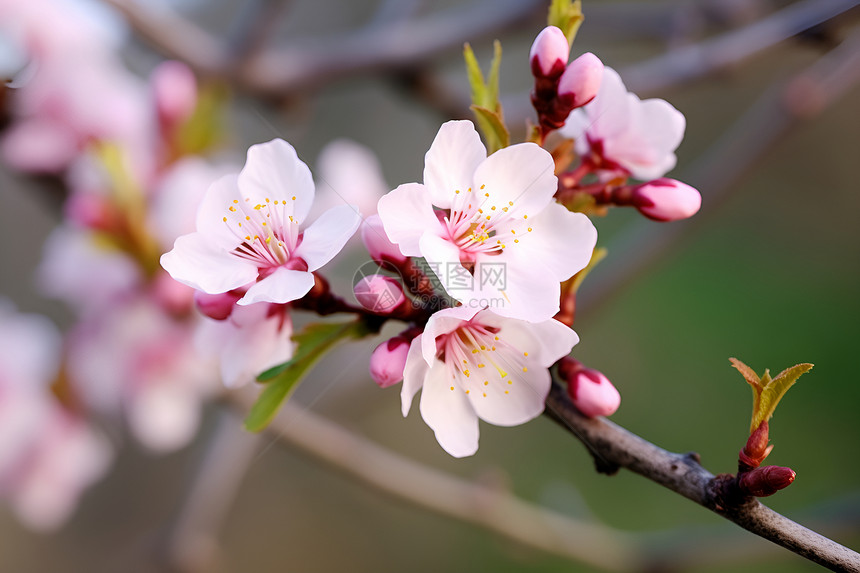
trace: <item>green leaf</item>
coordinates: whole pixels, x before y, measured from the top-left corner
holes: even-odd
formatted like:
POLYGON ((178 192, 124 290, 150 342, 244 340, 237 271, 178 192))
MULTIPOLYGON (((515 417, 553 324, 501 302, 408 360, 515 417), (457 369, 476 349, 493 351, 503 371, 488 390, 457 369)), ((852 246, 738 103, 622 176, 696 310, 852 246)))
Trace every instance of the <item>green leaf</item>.
POLYGON ((225 129, 223 123, 223 112, 226 107, 228 98, 228 91, 222 86, 212 84, 204 87, 199 91, 197 104, 191 115, 179 129, 175 136, 175 152, 178 156, 191 155, 199 155, 209 150, 222 140, 225 129))
POLYGON ((496 151, 509 145, 510 135, 508 130, 500 114, 483 107, 472 105, 471 108, 475 115, 479 127, 484 134, 487 143, 488 155, 496 151))
POLYGON ((487 98, 486 93, 487 89, 483 75, 475 55, 469 43, 464 43, 464 58, 466 66, 468 79, 471 89, 471 98, 473 103, 477 105, 482 105, 487 98))
POLYGON ((765 383, 765 377, 761 378, 764 386, 759 398, 758 405, 753 417, 751 425, 751 431, 758 427, 763 422, 769 420, 772 416, 779 402, 791 386, 798 380, 800 376, 812 369, 813 365, 808 363, 801 363, 787 369, 782 372, 770 381, 769 372, 765 374, 769 380, 765 383))
POLYGON ((757 395, 763 388, 760 382, 759 376, 747 365, 738 359, 731 357, 729 360, 733 367, 741 373, 745 379, 753 388, 756 394, 757 395))
POLYGON ((482 106, 497 112, 501 115, 501 107, 499 101, 499 90, 500 68, 502 56, 502 51, 501 44, 498 40, 494 40, 494 54, 486 86, 487 90, 485 95, 486 99, 481 104, 482 106))
POLYGON ((483 136, 489 154, 509 145, 510 141, 509 131, 505 124, 501 105, 499 101, 499 85, 500 67, 502 54, 501 43, 494 41, 494 55, 487 82, 484 77, 471 46, 467 42, 464 46, 464 59, 466 64, 467 74, 471 89, 472 104, 471 108, 476 118, 476 122, 483 136))
POLYGON ((574 275, 572 279, 571 288, 576 293, 587 276, 608 254, 608 250, 602 246, 594 249, 593 253, 587 266, 574 275))
POLYGON ((567 38, 570 46, 574 41, 579 28, 584 20, 584 16, 582 13, 580 0, 576 0, 572 2, 569 0, 552 0, 548 14, 548 25, 557 27, 562 30, 567 38))
POLYGON ((340 342, 348 338, 360 338, 368 334, 369 330, 362 320, 358 320, 346 323, 322 323, 310 324, 300 333, 293 336, 293 340, 298 344, 291 360, 268 370, 258 376, 258 381, 268 383, 251 409, 244 422, 246 429, 253 432, 260 432, 271 422, 282 404, 295 389, 306 373, 329 351, 340 342))

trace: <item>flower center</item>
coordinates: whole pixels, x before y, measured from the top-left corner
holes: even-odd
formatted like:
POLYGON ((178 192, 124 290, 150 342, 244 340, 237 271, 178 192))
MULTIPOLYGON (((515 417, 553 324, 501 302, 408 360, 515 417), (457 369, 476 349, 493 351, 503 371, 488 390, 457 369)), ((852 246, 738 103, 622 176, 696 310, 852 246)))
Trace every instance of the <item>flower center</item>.
POLYGON ((236 257, 253 262, 261 269, 271 268, 288 264, 299 241, 299 226, 292 215, 292 205, 285 201, 267 199, 253 206, 248 197, 241 201, 235 198, 227 206, 222 221, 240 243, 230 252, 236 257))
POLYGON ((515 201, 503 202, 494 197, 486 185, 481 185, 476 193, 470 186, 466 191, 456 190, 449 215, 444 220, 451 239, 470 260, 477 254, 498 255, 511 244, 518 244, 522 236, 532 231, 527 222, 528 214, 519 212, 515 201))
POLYGON ((484 398, 490 389, 501 391, 506 395, 510 394, 510 389, 521 374, 527 372, 528 352, 522 352, 504 340, 500 328, 470 322, 445 336, 437 344, 439 351, 437 358, 444 361, 451 376, 452 384, 449 389, 454 391, 458 385, 465 393, 480 392, 484 398))

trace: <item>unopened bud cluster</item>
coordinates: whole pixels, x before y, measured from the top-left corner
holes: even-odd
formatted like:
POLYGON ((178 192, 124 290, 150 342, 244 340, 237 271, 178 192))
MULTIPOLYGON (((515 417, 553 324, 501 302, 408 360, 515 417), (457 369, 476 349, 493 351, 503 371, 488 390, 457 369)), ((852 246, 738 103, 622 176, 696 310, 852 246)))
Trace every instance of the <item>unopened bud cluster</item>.
POLYGON ((543 135, 564 125, 571 111, 590 102, 598 92, 603 72, 603 64, 593 53, 585 53, 569 64, 570 45, 563 32, 555 26, 547 26, 535 39, 530 52, 530 64, 535 83, 531 96, 532 102, 538 114, 538 120, 543 135))

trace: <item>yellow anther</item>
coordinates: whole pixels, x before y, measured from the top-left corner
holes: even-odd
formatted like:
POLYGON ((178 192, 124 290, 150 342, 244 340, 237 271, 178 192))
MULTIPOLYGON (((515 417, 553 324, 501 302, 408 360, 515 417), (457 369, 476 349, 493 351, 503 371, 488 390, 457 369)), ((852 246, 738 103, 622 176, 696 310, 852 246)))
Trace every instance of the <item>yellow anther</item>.
POLYGON ((465 377, 470 377, 470 372, 469 370, 465 370, 464 373, 467 376, 465 377))
POLYGON ((522 370, 523 372, 527 372, 527 367, 523 367, 522 370))
POLYGON ((227 222, 227 217, 225 217, 227 216, 223 217, 223 222, 227 222))
POLYGON ((513 383, 512 379, 511 381, 510 379, 508 382, 509 385, 512 385, 513 383))
POLYGON ((496 206, 492 206, 491 209, 492 210, 496 210, 496 206))
POLYGON ((296 196, 292 196, 292 200, 294 201, 296 200, 296 196))
POLYGON ((245 219, 247 221, 251 220, 250 219, 250 216, 246 216, 245 219))
POLYGON ((470 394, 470 390, 466 390, 465 392, 466 394, 470 394))
POLYGON ((523 353, 526 358, 529 354, 528 353, 528 352, 525 352, 523 353))
POLYGON ((472 349, 472 353, 475 354, 479 352, 479 350, 475 348, 476 349, 472 349))
POLYGON ((510 209, 507 207, 503 207, 502 211, 503 210, 505 212, 506 212, 510 209))
POLYGON ((484 189, 485 188, 485 184, 482 184, 480 187, 480 189, 484 189))
POLYGON ((484 381, 484 385, 487 386, 489 385, 489 381, 484 381))
POLYGON ((268 244, 271 242, 271 236, 269 237, 267 237, 265 241, 267 245, 268 244))
POLYGON ((524 219, 527 219, 528 217, 528 215, 524 215, 524 219))
POLYGON ((517 239, 514 240, 515 243, 519 243, 519 240, 517 239))
POLYGON ((509 390, 508 392, 507 390, 503 393, 508 394, 509 394, 509 390))
POLYGON ((460 192, 460 190, 455 190, 455 194, 459 194, 460 192))
POLYGON ((259 210, 263 207, 262 206, 261 204, 257 204, 254 208, 255 210, 259 210))
POLYGON ((528 229, 528 232, 532 232, 532 228, 530 226, 528 229))
POLYGON ((489 197, 489 193, 485 193, 485 197, 489 198, 487 197, 489 197))
POLYGON ((249 241, 251 240, 251 237, 248 235, 247 236, 246 234, 245 239, 249 241))
POLYGON ((485 364, 481 363, 479 364, 478 365, 479 368, 484 368, 485 366, 485 364))
POLYGON ((269 198, 265 198, 265 202, 268 203, 270 203, 270 199, 269 198))
POLYGON ((511 231, 512 234, 515 234, 516 232, 513 228, 511 231))
POLYGON ((491 218, 491 216, 486 216, 486 220, 488 220, 488 222, 491 218))
POLYGON ((233 202, 234 204, 238 204, 238 200, 234 199, 233 202))
POLYGON ((452 391, 455 389, 454 386, 451 386, 450 389, 452 391))
POLYGON ((234 206, 230 206, 229 209, 229 211, 234 212, 236 211, 236 208, 234 206))
POLYGON ((487 394, 486 393, 482 393, 483 395, 483 397, 487 397, 487 394))

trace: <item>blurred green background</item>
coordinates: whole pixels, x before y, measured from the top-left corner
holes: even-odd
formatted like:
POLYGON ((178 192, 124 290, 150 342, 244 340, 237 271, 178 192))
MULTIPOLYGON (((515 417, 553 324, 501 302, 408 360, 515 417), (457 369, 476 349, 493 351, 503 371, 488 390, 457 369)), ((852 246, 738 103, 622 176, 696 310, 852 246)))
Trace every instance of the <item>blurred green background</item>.
MULTIPOLYGON (((820 528, 848 546, 860 547, 860 389, 855 376, 860 311, 860 197, 856 173, 860 148, 860 89, 855 88, 818 116, 800 123, 768 149, 722 202, 705 197, 699 219, 652 265, 595 308, 583 308, 575 328, 583 341, 573 350, 581 361, 604 372, 622 392, 622 406, 612 420, 670 451, 698 451, 710 472, 732 472, 748 429, 751 393, 726 359, 736 356, 760 372, 768 366, 774 373, 801 361, 816 365, 783 400, 770 426, 775 449, 768 462, 796 469, 797 482, 766 502, 774 509, 820 528)), ((406 420, 400 416, 398 387, 380 391, 366 375, 366 356, 377 340, 337 350, 299 390, 296 400, 401 454, 468 479, 501 483, 523 498, 578 517, 591 516, 623 531, 643 532, 657 549, 663 545, 701 553, 701 562, 687 571, 813 571, 819 568, 759 540, 687 500, 627 471, 610 478, 596 473, 589 455, 577 440, 544 417, 517 429, 481 425, 481 446, 476 457, 455 461, 441 450, 415 410, 406 420)), ((589 571, 593 569, 512 542, 482 529, 427 512, 371 489, 264 435, 222 530, 216 572, 589 571)), ((198 440, 179 453, 157 458, 132 445, 122 452, 108 477, 85 495, 77 515, 57 534, 39 535, 22 530, 7 509, 0 510, 0 571, 167 571, 161 550, 222 410, 212 405, 198 440)), ((235 149, 279 135, 292 143, 308 163, 330 139, 347 136, 376 151, 390 186, 421 179, 424 155, 443 118, 383 76, 370 76, 334 83, 289 106, 275 106, 238 95, 231 116, 235 149)), ((763 92, 819 59, 826 45, 793 39, 737 68, 659 94, 687 115, 688 127, 674 175, 680 177, 763 92)), ((44 238, 59 218, 41 184, 3 171, 0 216, 0 291, 27 311, 44 311, 67 324, 65 309, 34 294, 31 279, 44 238)), ((615 27, 611 17, 588 18, 593 2, 584 2, 586 18, 573 52, 594 51, 607 64, 619 68, 666 50, 666 38, 631 33, 629 23, 615 27)), ((280 35, 284 37, 352 29, 367 20, 375 4, 303 0, 288 7, 280 35)), ((541 25, 540 15, 496 36, 503 42, 502 91, 526 94, 530 84, 526 54, 541 25)), ((596 223, 611 257, 636 258, 636 253, 612 250, 613 241, 632 225, 659 226, 618 210, 596 223)), ((215 30, 224 29, 238 5, 224 0, 185 8, 192 17, 215 30)), ((465 91, 466 83, 457 49, 432 64, 444 80, 465 91)), ((158 59, 144 44, 133 44, 126 55, 131 66, 143 73, 158 59)), ((696 2, 649 2, 650 10, 671 20, 696 2)), ((820 34, 837 40, 850 34, 856 13, 820 34)), ((340 262, 332 274, 348 280, 363 258, 340 262)), ((490 40, 473 42, 481 62, 489 62, 490 40)), ((764 10, 787 3, 732 3, 764 10)))

